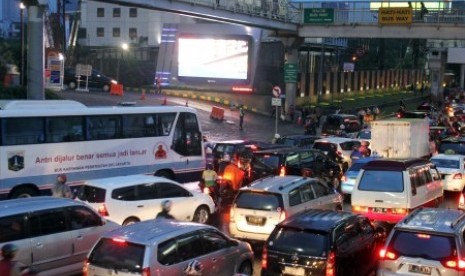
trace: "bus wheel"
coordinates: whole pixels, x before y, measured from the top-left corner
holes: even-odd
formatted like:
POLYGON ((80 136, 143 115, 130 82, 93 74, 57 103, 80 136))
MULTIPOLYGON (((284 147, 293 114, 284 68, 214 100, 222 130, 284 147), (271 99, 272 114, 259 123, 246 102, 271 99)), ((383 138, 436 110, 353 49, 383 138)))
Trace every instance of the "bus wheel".
POLYGON ((162 170, 157 172, 156 171, 155 176, 162 177, 172 180, 174 180, 174 176, 170 171, 164 170, 162 170))
POLYGON ((37 195, 37 191, 35 189, 28 187, 21 187, 12 191, 11 195, 10 196, 11 199, 20 198, 25 198, 35 196, 37 195))

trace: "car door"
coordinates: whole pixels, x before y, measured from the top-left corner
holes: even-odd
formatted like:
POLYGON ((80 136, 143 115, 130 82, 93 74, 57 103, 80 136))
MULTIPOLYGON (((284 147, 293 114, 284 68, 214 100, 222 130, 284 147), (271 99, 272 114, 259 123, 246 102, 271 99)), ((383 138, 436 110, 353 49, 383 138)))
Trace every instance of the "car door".
POLYGON ((239 257, 236 251, 236 247, 231 244, 230 240, 225 237, 224 235, 217 231, 212 229, 208 229, 200 232, 202 247, 202 258, 209 260, 211 264, 214 275, 225 276, 234 275, 237 262, 239 257))
POLYGON ((302 185, 289 191, 289 194, 287 194, 289 207, 284 211, 286 211, 286 215, 292 215, 296 213, 312 207, 312 202, 302 196, 301 191, 301 186, 304 190, 304 188, 302 185))
POLYGON ((159 182, 161 183, 156 183, 156 187, 158 196, 157 200, 152 202, 155 202, 152 210, 157 212, 161 211, 161 202, 168 199, 172 202, 171 214, 178 220, 185 220, 189 221, 193 219, 194 212, 199 204, 199 200, 195 197, 187 190, 180 186, 173 183, 167 182, 159 182))
POLYGON ((324 209, 335 210, 341 203, 338 198, 337 194, 331 189, 322 183, 318 181, 314 181, 310 184, 313 190, 315 195, 315 199, 314 200, 319 209, 324 209))
POLYGON ((32 213, 29 219, 29 224, 31 239, 30 239, 32 251, 32 266, 39 271, 46 271, 54 268, 66 266, 72 263, 72 246, 73 244, 66 218, 65 208, 58 208, 54 209, 44 210, 32 213))
POLYGON ((140 198, 137 189, 137 185, 130 186, 118 188, 113 190, 111 196, 111 202, 108 202, 107 205, 112 220, 122 224, 130 217, 136 217, 140 220, 155 218, 156 214, 157 214, 156 210, 153 210, 150 215, 147 214, 150 207, 146 206, 146 202, 140 198))

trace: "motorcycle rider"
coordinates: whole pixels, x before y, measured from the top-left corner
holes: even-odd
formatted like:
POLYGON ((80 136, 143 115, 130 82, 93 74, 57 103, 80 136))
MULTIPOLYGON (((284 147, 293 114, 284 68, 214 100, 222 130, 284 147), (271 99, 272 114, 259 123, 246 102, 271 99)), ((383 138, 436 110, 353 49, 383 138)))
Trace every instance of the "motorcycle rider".
POLYGON ((172 202, 169 200, 164 200, 161 204, 162 210, 157 214, 156 219, 175 219, 170 213, 171 208, 172 206, 172 202))
POLYGON ((208 188, 210 191, 211 192, 215 192, 217 188, 216 181, 218 177, 216 172, 213 169, 213 165, 209 163, 207 166, 206 170, 202 173, 202 180, 200 184, 199 185, 201 189, 202 193, 204 190, 204 188, 208 188))

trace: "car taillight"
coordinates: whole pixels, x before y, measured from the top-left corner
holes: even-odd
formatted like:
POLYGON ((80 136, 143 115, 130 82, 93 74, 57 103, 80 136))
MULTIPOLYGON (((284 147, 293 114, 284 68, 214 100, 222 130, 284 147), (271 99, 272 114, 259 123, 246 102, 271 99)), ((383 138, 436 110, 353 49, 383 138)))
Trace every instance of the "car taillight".
POLYGON ((402 114, 401 113, 397 113, 396 116, 398 118, 402 118, 402 114))
POLYGON ((456 270, 465 271, 465 261, 460 259, 451 259, 442 261, 441 262, 445 267, 454 269, 456 270))
POLYGON ((87 257, 84 263, 82 274, 82 276, 88 276, 88 272, 89 264, 87 257))
POLYGON ((392 252, 387 249, 381 249, 379 252, 379 256, 381 260, 387 260, 385 259, 393 260, 397 259, 397 258, 396 254, 392 252))
POLYGON ((102 216, 109 216, 108 210, 107 209, 105 205, 106 204, 103 204, 99 206, 98 209, 98 213, 102 216))
POLYGON ((235 205, 233 206, 231 206, 230 211, 230 222, 234 223, 235 221, 234 217, 234 213, 235 205))
POLYGON ((334 276, 335 274, 335 255, 333 251, 330 251, 328 255, 328 257, 326 267, 326 271, 325 276, 334 276))
POLYGON ((262 251, 261 264, 261 268, 266 270, 267 268, 267 248, 268 247, 264 246, 262 251))
POLYGON ((279 176, 285 176, 286 174, 286 170, 284 166, 283 165, 280 169, 280 173, 279 176))
POLYGON ((143 268, 142 272, 142 276, 149 276, 151 275, 150 270, 150 268, 148 267, 144 267, 146 268, 143 268))
POLYGON ((391 211, 391 213, 396 214, 402 215, 406 215, 408 213, 407 210, 408 209, 402 208, 392 208, 391 211))
POLYGON ((352 207, 352 211, 355 212, 361 213, 362 212, 368 212, 368 208, 367 207, 359 206, 355 206, 357 205, 353 206, 352 207))
POLYGON ((456 179, 462 179, 462 174, 460 173, 456 173, 453 177, 454 181, 456 179))

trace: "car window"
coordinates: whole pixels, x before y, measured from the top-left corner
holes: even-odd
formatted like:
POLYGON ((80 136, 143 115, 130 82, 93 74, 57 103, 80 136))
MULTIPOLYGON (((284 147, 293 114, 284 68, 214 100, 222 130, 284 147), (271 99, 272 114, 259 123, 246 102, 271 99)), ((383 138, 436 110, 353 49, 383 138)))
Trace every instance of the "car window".
POLYGON ((89 202, 90 203, 101 203, 105 202, 106 190, 102 188, 95 187, 86 185, 84 185, 80 187, 80 188, 77 196, 80 200, 89 202))
POLYGON ((244 190, 245 191, 240 191, 235 201, 235 205, 237 208, 252 209, 256 210, 273 211, 283 208, 283 202, 281 196, 278 194, 263 192, 256 192, 244 190))
POLYGON ((328 237, 328 233, 322 232, 316 232, 293 228, 281 227, 277 227, 272 233, 268 240, 267 249, 274 251, 286 252, 294 255, 297 252, 302 255, 315 256, 320 256, 325 257, 327 253, 329 245, 328 237))
POLYGON ((159 244, 157 252, 157 259, 160 264, 165 265, 170 265, 174 264, 178 262, 177 257, 177 252, 176 239, 170 239, 159 244))
POLYGON ((25 226, 25 220, 26 214, 21 214, 19 215, 0 217, 0 243, 18 240, 22 239, 26 237, 25 226))
POLYGON ((30 218, 30 223, 29 221, 31 236, 39 236, 52 234, 57 233, 64 232, 68 230, 66 222, 65 209, 53 209, 51 210, 41 211, 33 214, 30 218))
POLYGON ((301 197, 300 190, 299 188, 295 188, 290 191, 288 196, 289 198, 289 204, 290 206, 294 206, 299 204, 302 203, 302 199, 301 197))
POLYGON ((329 189, 322 184, 318 182, 312 182, 311 185, 315 193, 316 198, 318 198, 329 194, 329 189))
POLYGON ((361 144, 361 142, 357 141, 350 141, 341 143, 340 144, 341 149, 346 151, 351 150, 349 151, 353 150, 353 149, 355 145, 360 146, 361 144))
POLYGON ((157 189, 159 194, 159 198, 169 198, 182 197, 186 197, 190 195, 190 192, 189 192, 183 188, 175 184, 171 183, 157 183, 157 189))
POLYGON ((203 254, 207 254, 220 250, 224 248, 228 245, 228 242, 224 236, 216 232, 210 231, 201 234, 200 239, 201 237, 201 242, 203 246, 203 254))
POLYGON ((398 256, 413 257, 419 257, 431 260, 443 261, 442 260, 457 258, 457 253, 455 241, 453 236, 444 236, 432 234, 408 232, 397 230, 392 237, 392 238, 388 247, 398 256))
POLYGON ((300 187, 300 192, 302 199, 303 202, 307 202, 314 199, 315 197, 313 190, 311 186, 312 185, 305 184, 300 187))
POLYGON ((96 245, 89 256, 88 260, 91 264, 108 269, 112 271, 123 271, 133 273, 142 273, 145 246, 123 240, 116 239, 102 238, 96 245))
POLYGON ((280 164, 280 161, 279 156, 265 154, 263 155, 256 155, 256 159, 260 162, 264 164, 269 167, 274 169, 279 168, 280 164))
POLYGON ((149 200, 156 199, 158 198, 157 187, 156 183, 149 183, 145 184, 142 184, 137 186, 137 196, 138 200, 149 200))
POLYGON ((387 192, 397 192, 399 193, 404 191, 404 185, 402 177, 402 171, 384 171, 372 170, 368 170, 363 172, 363 174, 358 185, 358 190, 366 191, 387 192))
POLYGON ((180 262, 192 259, 202 255, 203 252, 199 249, 203 247, 202 241, 203 241, 199 235, 195 233, 190 233, 190 234, 182 236, 177 238, 178 262, 180 262))
POLYGON ((314 162, 315 160, 315 154, 314 156, 313 152, 307 151, 303 152, 300 152, 301 163, 307 163, 314 162))
POLYGON ((67 208, 70 224, 71 229, 75 230, 84 228, 93 227, 101 225, 101 220, 99 216, 98 216, 92 211, 89 208, 81 206, 75 206, 67 208))
POLYGON ((436 158, 432 158, 431 161, 434 164, 439 168, 447 168, 458 169, 460 168, 460 164, 459 160, 445 159, 436 158))
POLYGON ((284 137, 282 138, 277 139, 276 144, 288 146, 296 146, 297 142, 295 139, 293 139, 284 137))
POLYGON ((118 188, 112 191, 111 199, 112 198, 117 200, 126 201, 133 201, 137 200, 136 197, 136 186, 128 186, 130 187, 126 187, 118 188))
POLYGON ((298 166, 300 164, 299 153, 294 153, 296 154, 290 154, 286 156, 286 160, 285 162, 287 166, 298 166))
POLYGON ((326 153, 331 151, 335 151, 337 147, 334 144, 326 142, 318 142, 314 144, 314 148, 317 149, 318 149, 326 153))

